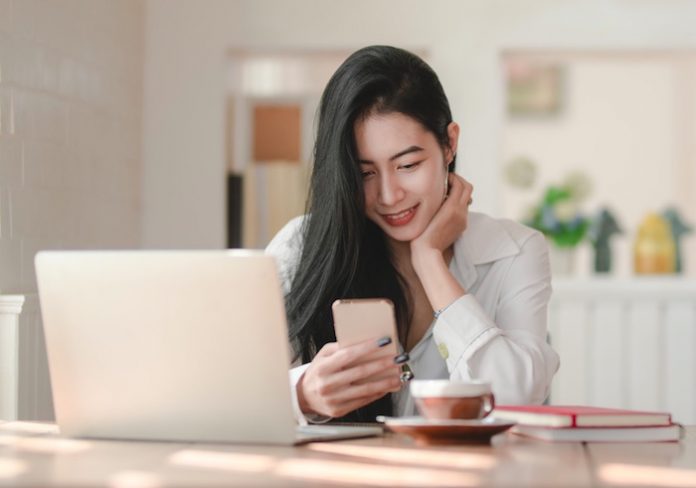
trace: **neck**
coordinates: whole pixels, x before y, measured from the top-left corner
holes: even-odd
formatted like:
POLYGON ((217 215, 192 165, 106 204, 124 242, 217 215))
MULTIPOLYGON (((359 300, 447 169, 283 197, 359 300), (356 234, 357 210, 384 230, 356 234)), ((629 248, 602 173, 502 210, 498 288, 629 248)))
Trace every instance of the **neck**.
POLYGON ((410 276, 414 274, 413 267, 411 263, 411 242, 397 241, 389 238, 389 249, 392 254, 392 258, 397 271, 404 277, 410 276))
POLYGON ((397 241, 389 238, 389 247, 393 257, 396 267, 400 270, 411 269, 411 251, 409 242, 397 241))
MULTIPOLYGON (((411 259, 411 251, 410 242, 398 241, 389 238, 388 245, 393 257, 395 266, 400 273, 405 276, 415 275, 411 259)), ((444 261, 449 264, 453 256, 453 246, 449 246, 443 253, 444 261)))

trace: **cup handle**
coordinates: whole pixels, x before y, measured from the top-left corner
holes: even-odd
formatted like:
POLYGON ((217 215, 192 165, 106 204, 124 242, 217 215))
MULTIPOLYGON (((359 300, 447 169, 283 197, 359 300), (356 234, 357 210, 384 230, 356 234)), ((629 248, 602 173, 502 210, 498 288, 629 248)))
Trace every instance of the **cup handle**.
POLYGON ((492 412, 495 407, 495 398, 493 393, 490 393, 485 396, 484 397, 484 413, 483 417, 487 416, 492 412))

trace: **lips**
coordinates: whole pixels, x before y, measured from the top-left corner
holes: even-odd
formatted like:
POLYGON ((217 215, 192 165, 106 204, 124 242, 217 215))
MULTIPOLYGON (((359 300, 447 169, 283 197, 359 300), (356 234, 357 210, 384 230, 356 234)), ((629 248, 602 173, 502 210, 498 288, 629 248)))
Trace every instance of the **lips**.
POLYGON ((387 214, 381 214, 381 216, 386 223, 392 226, 402 226, 408 224, 412 220, 415 215, 418 205, 412 207, 403 211, 397 213, 387 214))

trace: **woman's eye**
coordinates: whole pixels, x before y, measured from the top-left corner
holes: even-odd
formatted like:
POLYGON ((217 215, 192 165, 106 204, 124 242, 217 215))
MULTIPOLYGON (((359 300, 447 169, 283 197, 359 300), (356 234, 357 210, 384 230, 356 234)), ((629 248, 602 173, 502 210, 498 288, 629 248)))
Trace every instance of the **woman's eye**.
POLYGON ((369 178, 370 176, 374 175, 374 171, 364 171, 360 173, 363 179, 369 178))
POLYGON ((400 167, 401 169, 405 169, 407 170, 416 168, 416 167, 422 163, 422 161, 420 161, 416 162, 402 165, 400 167))

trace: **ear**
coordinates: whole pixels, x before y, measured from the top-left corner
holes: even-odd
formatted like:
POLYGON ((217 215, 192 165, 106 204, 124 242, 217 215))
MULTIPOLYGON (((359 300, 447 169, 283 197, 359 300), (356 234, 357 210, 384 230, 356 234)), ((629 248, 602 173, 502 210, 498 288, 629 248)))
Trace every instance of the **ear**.
POLYGON ((451 122, 447 127, 448 138, 449 140, 449 144, 447 148, 445 148, 445 160, 448 165, 452 160, 457 151, 458 140, 459 138, 460 129, 459 125, 455 122, 451 122))

